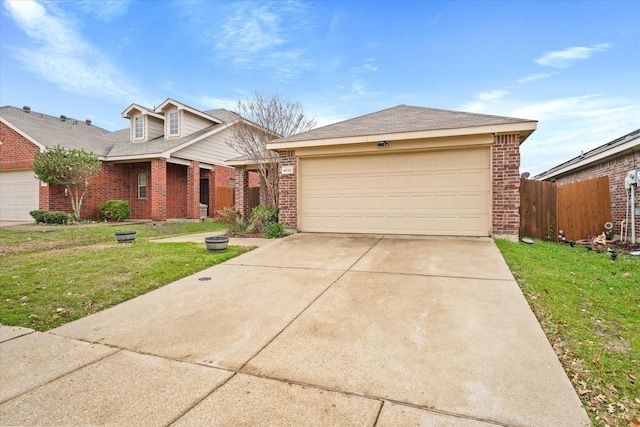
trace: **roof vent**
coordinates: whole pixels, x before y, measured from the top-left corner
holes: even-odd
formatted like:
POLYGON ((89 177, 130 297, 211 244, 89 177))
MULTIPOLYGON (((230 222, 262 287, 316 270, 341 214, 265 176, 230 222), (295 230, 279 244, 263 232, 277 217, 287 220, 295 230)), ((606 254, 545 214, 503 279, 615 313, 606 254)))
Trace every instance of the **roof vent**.
POLYGON ((91 125, 92 121, 90 119, 86 119, 85 121, 87 125, 91 125))
POLYGON ((63 122, 67 120, 67 116, 65 115, 61 115, 60 118, 62 122, 63 120, 63 122))
POLYGON ((31 107, 27 106, 23 106, 23 111, 27 113, 29 113, 31 111, 31 107))

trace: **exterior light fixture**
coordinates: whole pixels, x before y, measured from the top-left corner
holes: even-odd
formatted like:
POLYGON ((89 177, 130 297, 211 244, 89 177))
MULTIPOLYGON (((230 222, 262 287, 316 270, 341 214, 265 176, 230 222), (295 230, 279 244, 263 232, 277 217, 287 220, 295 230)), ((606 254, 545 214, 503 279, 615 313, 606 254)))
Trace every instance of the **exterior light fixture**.
POLYGON ((377 147, 383 148, 384 147, 388 147, 389 145, 390 144, 386 141, 381 141, 377 143, 377 147))

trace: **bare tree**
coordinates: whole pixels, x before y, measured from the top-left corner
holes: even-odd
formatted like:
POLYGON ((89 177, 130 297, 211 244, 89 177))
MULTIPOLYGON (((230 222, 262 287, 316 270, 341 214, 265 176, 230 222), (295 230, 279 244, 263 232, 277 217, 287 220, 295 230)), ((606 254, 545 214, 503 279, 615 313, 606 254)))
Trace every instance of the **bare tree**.
POLYGON ((229 143, 233 148, 242 153, 258 168, 262 186, 266 193, 265 199, 270 206, 278 206, 278 154, 265 148, 267 143, 281 137, 285 137, 309 130, 316 125, 316 119, 308 116, 300 103, 282 99, 278 94, 264 95, 256 92, 253 99, 245 101, 239 100, 237 104, 237 113, 241 119, 233 128, 233 141, 229 143))

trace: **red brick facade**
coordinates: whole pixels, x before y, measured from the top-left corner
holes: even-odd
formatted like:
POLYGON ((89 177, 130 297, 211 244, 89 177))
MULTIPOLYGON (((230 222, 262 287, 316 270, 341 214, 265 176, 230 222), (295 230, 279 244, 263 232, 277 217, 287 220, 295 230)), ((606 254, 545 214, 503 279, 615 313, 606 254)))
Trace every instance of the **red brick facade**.
POLYGON ((294 151, 281 151, 279 154, 280 167, 279 172, 278 194, 279 212, 279 222, 283 224, 286 228, 293 229, 297 229, 297 161, 294 151), (293 166, 293 173, 289 174, 282 174, 282 166, 293 166))
POLYGON ((29 141, 17 132, 4 123, 0 122, 0 169, 27 169, 31 168, 35 155, 40 151, 38 147, 29 141))
MULTIPOLYGON (((621 153, 620 155, 602 162, 591 165, 581 170, 568 173, 566 175, 556 178, 555 182, 560 185, 597 178, 604 176, 609 176, 609 184, 613 229, 614 234, 620 234, 621 222, 626 219, 627 202, 627 198, 629 191, 624 188, 624 183, 627 172, 636 169, 640 168, 640 151, 621 153)), ((640 229, 640 217, 636 216, 635 226, 637 235, 640 229)), ((636 207, 640 206, 640 191, 636 190, 636 207)), ((631 236, 631 224, 629 228, 628 236, 631 236)))
MULTIPOLYGON (((92 181, 83 201, 81 217, 87 219, 94 219, 98 217, 98 206, 109 200, 120 199, 129 201, 131 209, 131 219, 151 219, 160 221, 170 218, 199 218, 200 194, 200 177, 210 180, 209 195, 210 205, 214 206, 217 194, 216 187, 222 186, 229 187, 231 178, 235 178, 235 169, 217 165, 214 171, 200 169, 199 162, 193 162, 193 166, 187 166, 167 163, 166 159, 152 159, 154 160, 129 163, 117 163, 103 162, 100 174, 92 181), (146 174, 147 180, 146 197, 138 197, 138 174, 146 174)), ((0 122, 0 170, 31 169, 35 155, 40 151, 37 146, 5 124, 0 122)), ((70 201, 64 186, 51 186, 45 185, 39 187, 39 207, 44 210, 72 212, 70 201)))
POLYGON ((520 163, 520 154, 519 150, 520 140, 519 134, 495 136, 492 148, 492 230, 493 236, 518 241, 520 219, 519 215, 520 197, 519 191, 520 183, 519 171, 520 163))

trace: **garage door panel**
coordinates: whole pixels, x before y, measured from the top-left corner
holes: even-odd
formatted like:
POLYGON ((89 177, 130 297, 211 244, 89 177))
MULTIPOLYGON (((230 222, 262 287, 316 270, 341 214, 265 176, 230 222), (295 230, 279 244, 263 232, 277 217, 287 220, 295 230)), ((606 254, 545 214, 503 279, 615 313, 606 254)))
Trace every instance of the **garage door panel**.
POLYGON ((302 231, 324 231, 343 232, 487 236, 490 230, 490 147, 472 147, 467 149, 317 158, 301 158, 299 164, 299 226, 302 231))
POLYGON ((23 170, 19 171, 0 171, 0 220, 23 221, 32 221, 33 219, 29 214, 30 211, 35 210, 39 208, 39 183, 34 176, 33 171, 29 170, 23 170))

